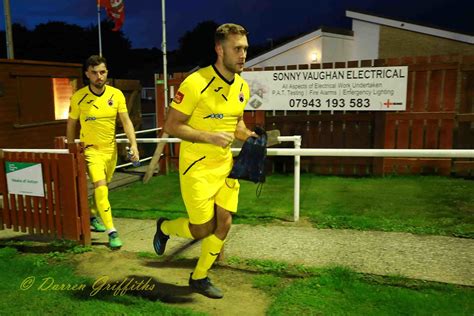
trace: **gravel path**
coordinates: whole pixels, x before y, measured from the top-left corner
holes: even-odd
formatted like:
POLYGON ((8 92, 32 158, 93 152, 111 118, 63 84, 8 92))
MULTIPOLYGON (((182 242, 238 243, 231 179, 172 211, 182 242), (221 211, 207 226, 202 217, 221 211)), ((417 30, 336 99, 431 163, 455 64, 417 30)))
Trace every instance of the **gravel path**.
POLYGON ((393 233, 369 231, 337 230, 273 226, 259 226, 255 227, 243 226, 236 226, 225 249, 226 255, 258 259, 271 259, 320 267, 331 265, 345 266, 359 272, 383 275, 400 275, 411 278, 474 286, 474 240, 439 236, 422 236, 405 233, 393 233))
MULTIPOLYGON (((225 245, 225 256, 252 259, 269 259, 318 267, 337 265, 345 266, 359 272, 383 275, 399 275, 411 278, 474 286, 474 240, 442 236, 420 235, 405 233, 325 229, 315 229, 311 227, 270 225, 266 226, 233 225, 225 245)), ((148 220, 116 219, 116 224, 125 243, 124 249, 131 251, 144 251, 153 252, 151 241, 155 231, 155 222, 148 220)), ((198 242, 187 248, 189 241, 184 239, 171 238, 166 254, 170 254, 186 247, 180 254, 186 257, 199 257, 200 249, 198 242)))
MULTIPOLYGON (((359 272, 383 275, 398 275, 418 279, 474 286, 474 240, 440 236, 415 235, 407 233, 322 229, 293 225, 288 226, 274 225, 262 226, 234 225, 225 245, 225 258, 234 257, 250 259, 268 259, 317 267, 324 267, 336 265, 345 266, 359 272)), ((114 220, 124 244, 123 250, 135 252, 144 251, 154 253, 151 242, 155 231, 155 221, 118 218, 114 220)), ((188 239, 172 238, 166 251, 165 255, 177 253, 185 257, 198 257, 200 252, 199 243, 190 244, 188 239)), ((107 238, 105 234, 93 233, 93 245, 106 246, 107 238)), ((0 239, 19 235, 8 230, 0 231, 0 239)))

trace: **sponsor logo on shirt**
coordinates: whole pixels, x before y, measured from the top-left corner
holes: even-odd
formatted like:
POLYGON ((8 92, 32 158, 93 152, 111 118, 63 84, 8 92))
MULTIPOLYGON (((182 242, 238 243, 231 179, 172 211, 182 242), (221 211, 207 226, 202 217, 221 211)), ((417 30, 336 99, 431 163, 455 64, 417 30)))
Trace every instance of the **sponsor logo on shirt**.
POLYGON ((239 100, 242 104, 244 102, 245 98, 244 97, 244 93, 242 92, 240 92, 239 96, 239 100))
POLYGON ((210 118, 219 119, 223 119, 224 115, 221 113, 216 113, 218 114, 212 113, 214 114, 211 114, 203 118, 204 119, 210 118))
POLYGON ((109 106, 113 106, 114 103, 112 97, 113 99, 114 94, 112 94, 112 96, 107 100, 109 101, 107 101, 109 106))
POLYGON ((184 94, 182 92, 178 91, 173 99, 173 102, 177 103, 175 104, 180 104, 184 98, 184 94))
POLYGON ((90 121, 95 121, 96 119, 96 117, 90 116, 86 116, 85 121, 85 122, 90 121))

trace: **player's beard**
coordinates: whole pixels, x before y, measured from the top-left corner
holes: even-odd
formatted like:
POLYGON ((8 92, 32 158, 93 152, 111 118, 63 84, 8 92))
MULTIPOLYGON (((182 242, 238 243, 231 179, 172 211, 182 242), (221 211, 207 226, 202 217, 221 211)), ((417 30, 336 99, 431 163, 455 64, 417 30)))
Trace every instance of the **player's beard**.
POLYGON ((97 89, 100 90, 104 87, 105 83, 105 81, 100 81, 102 82, 95 82, 91 84, 97 89))
POLYGON ((235 73, 239 74, 243 71, 243 67, 241 67, 238 63, 228 60, 228 58, 226 58, 226 55, 224 55, 223 62, 224 67, 230 72, 235 74, 235 73))

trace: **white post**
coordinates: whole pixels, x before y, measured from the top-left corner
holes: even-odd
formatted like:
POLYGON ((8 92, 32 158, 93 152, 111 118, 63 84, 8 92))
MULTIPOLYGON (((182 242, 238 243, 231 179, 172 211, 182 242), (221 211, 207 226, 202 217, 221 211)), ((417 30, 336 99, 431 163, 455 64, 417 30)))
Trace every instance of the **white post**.
MULTIPOLYGON (((295 222, 299 221, 300 209, 300 155, 295 155, 294 160, 294 220, 295 222)), ((299 150, 301 147, 301 136, 297 136, 294 141, 294 144, 295 150, 299 150)))
POLYGON ((99 48, 99 56, 103 57, 102 56, 102 47, 101 30, 101 24, 100 15, 101 17, 100 11, 100 7, 99 0, 97 0, 97 14, 98 26, 98 30, 99 48))
POLYGON ((4 7, 5 23, 5 32, 6 40, 7 58, 9 59, 14 59, 14 50, 13 46, 12 29, 11 21, 10 8, 9 0, 4 0, 3 3, 4 7))
POLYGON ((162 35, 163 39, 162 42, 163 64, 163 68, 164 90, 164 98, 165 114, 168 107, 168 102, 169 98, 168 94, 167 61, 167 56, 166 35, 166 23, 165 4, 165 0, 162 0, 162 35))

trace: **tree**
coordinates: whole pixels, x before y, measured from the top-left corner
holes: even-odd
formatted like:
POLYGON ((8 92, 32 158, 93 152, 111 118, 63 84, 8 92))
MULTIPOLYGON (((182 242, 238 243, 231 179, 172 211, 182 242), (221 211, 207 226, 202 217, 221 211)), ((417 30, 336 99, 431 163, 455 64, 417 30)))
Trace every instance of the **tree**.
MULTIPOLYGON (((31 32, 27 28, 20 24, 14 23, 12 26, 12 33, 14 53, 15 58, 20 59, 27 59, 23 56, 28 56, 28 52, 30 51, 31 47, 30 40, 31 42, 31 32)), ((6 41, 2 40, 0 46, 0 58, 7 58, 6 41)), ((5 32, 1 30, 0 34, 0 38, 5 39, 5 32)))
MULTIPOLYGON (((37 25, 32 32, 20 24, 13 24, 12 29, 12 34, 14 45, 15 59, 22 59, 63 62, 82 63, 90 55, 99 53, 98 33, 97 26, 93 26, 85 28, 77 25, 58 21, 54 21, 37 25)), ((117 78, 128 71, 131 43, 124 35, 122 31, 114 32, 112 30, 114 23, 105 20, 101 22, 102 35, 103 55, 108 59, 109 66, 112 70, 113 76, 117 78)), ((0 47, 1 56, 6 56, 6 46, 4 41, 0 47)), ((4 31, 2 35, 4 39, 4 31)))
POLYGON ((46 61, 73 62, 81 62, 90 50, 91 42, 91 37, 83 28, 77 25, 54 21, 37 25, 31 33, 31 45, 28 59, 42 60, 46 61))
POLYGON ((163 72, 162 56, 162 51, 156 47, 149 49, 132 49, 130 52, 129 64, 129 68, 128 73, 121 77, 126 78, 135 79, 139 78, 141 82, 142 86, 147 87, 154 86, 154 74, 163 72))
MULTIPOLYGON (((119 78, 128 73, 129 66, 131 65, 131 43, 129 39, 125 37, 124 33, 121 31, 112 31, 114 24, 112 21, 104 20, 101 22, 102 42, 102 54, 107 60, 110 71, 110 76, 114 78, 119 78)), ((85 45, 89 47, 89 52, 85 55, 84 59, 93 54, 99 54, 98 31, 97 26, 91 26, 86 30, 90 38, 93 38, 85 45)))
POLYGON ((214 48, 214 35, 215 31, 219 25, 213 21, 205 21, 199 23, 194 29, 185 33, 179 40, 179 48, 177 54, 177 58, 176 62, 181 66, 192 68, 196 66, 206 66, 214 63, 217 57, 214 48))

